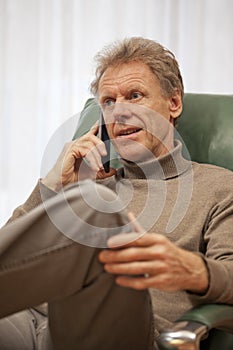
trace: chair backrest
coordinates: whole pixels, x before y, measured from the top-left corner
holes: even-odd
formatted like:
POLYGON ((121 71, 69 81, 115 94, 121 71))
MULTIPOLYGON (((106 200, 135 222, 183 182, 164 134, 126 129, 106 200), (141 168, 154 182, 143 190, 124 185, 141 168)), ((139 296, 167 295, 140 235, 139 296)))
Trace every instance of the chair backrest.
MULTIPOLYGON (((184 104, 182 114, 178 122, 178 126, 177 130, 185 144, 192 160, 202 163, 208 163, 220 166, 233 170, 233 95, 196 94, 188 93, 184 95, 184 104)), ((94 99, 89 99, 86 103, 80 117, 77 129, 73 138, 79 137, 86 133, 99 117, 99 108, 94 99)), ((112 158, 115 159, 113 166, 118 168, 119 164, 114 155, 114 151, 112 148, 112 158)))
POLYGON ((195 94, 185 94, 183 112, 178 123, 178 131, 182 137, 192 160, 202 163, 208 163, 220 166, 233 170, 233 95, 195 94))

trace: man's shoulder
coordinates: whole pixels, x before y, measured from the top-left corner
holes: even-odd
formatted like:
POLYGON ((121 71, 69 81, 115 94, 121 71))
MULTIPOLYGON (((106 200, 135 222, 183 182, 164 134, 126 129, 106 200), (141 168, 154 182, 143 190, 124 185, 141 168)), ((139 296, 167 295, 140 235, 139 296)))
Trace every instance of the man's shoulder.
POLYGON ((209 190, 210 191, 216 189, 216 190, 221 189, 229 189, 232 193, 233 191, 233 171, 230 170, 222 167, 210 164, 200 163, 193 162, 193 167, 194 181, 199 184, 203 184, 204 186, 208 186, 209 190))
POLYGON ((192 162, 194 171, 201 174, 206 174, 210 176, 216 177, 223 176, 229 177, 233 177, 233 171, 230 170, 216 165, 211 164, 203 163, 192 162))

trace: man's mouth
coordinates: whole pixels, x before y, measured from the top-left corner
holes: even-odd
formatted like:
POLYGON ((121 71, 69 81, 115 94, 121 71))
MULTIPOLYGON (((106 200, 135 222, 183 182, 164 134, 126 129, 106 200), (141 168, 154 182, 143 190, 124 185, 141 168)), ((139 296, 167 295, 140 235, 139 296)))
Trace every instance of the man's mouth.
POLYGON ((137 128, 133 127, 135 128, 129 128, 120 130, 117 134, 117 137, 125 137, 129 136, 133 135, 132 136, 138 133, 143 129, 141 128, 137 128))

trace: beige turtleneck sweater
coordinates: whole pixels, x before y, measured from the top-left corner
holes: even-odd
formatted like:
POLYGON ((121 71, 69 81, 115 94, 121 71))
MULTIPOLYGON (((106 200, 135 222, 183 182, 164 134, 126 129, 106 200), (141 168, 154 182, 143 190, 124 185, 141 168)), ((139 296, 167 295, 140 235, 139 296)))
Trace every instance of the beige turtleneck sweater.
MULTIPOLYGON (((137 218, 146 231, 161 233, 165 235, 178 246, 201 255, 205 261, 209 272, 209 288, 205 295, 197 295, 185 291, 171 292, 165 292, 155 289, 150 290, 153 302, 156 330, 159 332, 167 327, 184 312, 196 305, 203 303, 233 303, 233 173, 225 169, 211 165, 194 163, 184 159, 181 154, 181 145, 178 141, 172 153, 159 159, 141 163, 137 165, 123 160, 123 168, 119 169, 116 176, 99 181, 104 185, 116 191, 125 203, 126 207, 135 213, 137 218)), ((12 220, 24 214, 41 203, 39 186, 37 186, 25 204, 15 210, 12 220)), ((43 191, 49 197, 56 194, 44 187, 43 191)))
POLYGON ((233 304, 233 173, 225 169, 207 164, 200 164, 186 160, 182 156, 182 146, 178 141, 172 153, 161 158, 136 165, 122 160, 124 168, 120 169, 115 179, 109 178, 102 181, 105 185, 118 192, 128 209, 134 212, 138 220, 148 232, 154 232, 163 234, 180 247, 201 255, 205 261, 209 272, 210 281, 208 292, 204 295, 196 295, 185 291, 173 292, 165 292, 155 289, 150 290, 152 297, 156 327, 159 332, 167 327, 183 313, 197 304, 214 302, 219 303, 228 303, 233 304))

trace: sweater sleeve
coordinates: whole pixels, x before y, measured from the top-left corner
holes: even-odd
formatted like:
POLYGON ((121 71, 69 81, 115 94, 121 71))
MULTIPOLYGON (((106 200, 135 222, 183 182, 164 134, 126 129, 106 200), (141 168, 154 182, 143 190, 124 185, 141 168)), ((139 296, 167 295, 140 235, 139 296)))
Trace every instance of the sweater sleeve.
POLYGON ((9 219, 6 224, 7 224, 26 214, 39 205, 45 200, 50 198, 57 194, 57 193, 53 191, 44 185, 39 179, 35 187, 32 192, 29 196, 27 200, 21 205, 14 210, 12 215, 9 219))
POLYGON ((196 298, 196 302, 205 303, 224 303, 233 304, 233 197, 230 190, 226 196, 220 201, 213 206, 211 210, 207 226, 205 230, 204 236, 206 247, 206 254, 202 256, 206 264, 209 275, 209 287, 205 295, 192 295, 192 298, 196 298))
MULTIPOLYGON (((18 218, 26 214, 41 204, 45 200, 50 198, 56 195, 57 193, 52 191, 52 190, 45 186, 41 181, 39 179, 35 187, 32 192, 29 196, 25 203, 21 205, 14 210, 13 214, 9 219, 6 224, 6 225, 12 222, 18 218)), ((45 316, 47 316, 47 302, 42 304, 34 307, 38 312, 45 316)))

